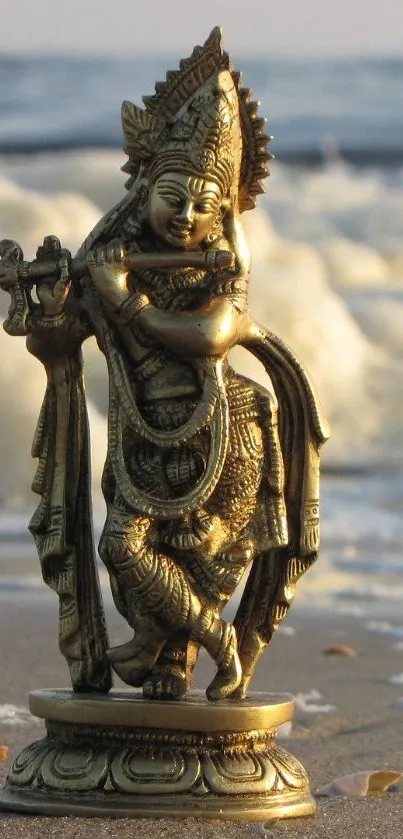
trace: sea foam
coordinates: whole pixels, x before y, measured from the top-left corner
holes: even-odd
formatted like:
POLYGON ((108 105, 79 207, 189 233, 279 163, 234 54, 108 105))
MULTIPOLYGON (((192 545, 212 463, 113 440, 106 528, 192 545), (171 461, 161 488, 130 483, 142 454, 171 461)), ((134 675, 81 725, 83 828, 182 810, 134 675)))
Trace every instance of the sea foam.
MULTIPOLYGON (((325 464, 397 462, 403 434, 401 339, 401 300, 396 295, 400 280, 395 266, 403 259, 403 212, 396 184, 403 180, 399 169, 394 180, 384 172, 355 170, 342 162, 334 162, 314 171, 276 165, 269 193, 256 210, 243 216, 253 258, 250 298, 253 316, 289 343, 313 377, 333 428, 332 441, 324 449, 325 464), (387 231, 379 215, 389 217, 393 207, 394 223, 387 231), (377 293, 382 291, 383 306, 379 306, 377 293), (379 207, 374 219, 374 203, 379 207)), ((0 238, 15 238, 23 246, 25 258, 32 258, 45 235, 56 234, 73 253, 103 213, 123 195, 124 175, 118 170, 125 159, 120 152, 88 152, 3 159, 0 174, 0 238)), ((2 497, 19 502, 33 470, 27 454, 44 390, 44 375, 40 364, 26 353, 23 339, 12 339, 1 332, 0 388, 7 396, 0 406, 2 497)), ((93 469, 98 483, 106 444, 107 379, 104 361, 94 342, 88 342, 85 365, 93 443, 93 469)), ((234 351, 235 364, 241 371, 268 383, 260 365, 243 351, 234 351)), ((8 303, 7 294, 0 295, 0 311, 5 315, 8 303)))

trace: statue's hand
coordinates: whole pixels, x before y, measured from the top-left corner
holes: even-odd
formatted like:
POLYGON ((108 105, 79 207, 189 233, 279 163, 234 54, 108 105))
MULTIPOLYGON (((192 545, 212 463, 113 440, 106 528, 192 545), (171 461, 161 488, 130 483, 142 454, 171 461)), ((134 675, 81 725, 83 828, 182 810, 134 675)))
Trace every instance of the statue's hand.
POLYGON ((0 288, 11 293, 21 281, 21 267, 27 265, 23 261, 23 253, 19 244, 13 240, 5 239, 0 241, 0 288))
POLYGON ((249 275, 251 266, 251 256, 239 213, 236 212, 231 204, 226 211, 224 219, 224 229, 225 235, 231 246, 231 250, 235 253, 237 270, 239 274, 246 277, 249 275))
POLYGON ((123 267, 123 261, 126 255, 124 250, 120 242, 114 241, 105 246, 99 247, 87 254, 87 265, 92 280, 100 296, 115 309, 120 307, 129 297, 129 293, 127 287, 127 273, 123 267))
POLYGON ((224 235, 232 245, 234 241, 236 236, 235 219, 235 211, 233 205, 229 204, 225 209, 223 220, 224 235))
POLYGON ((43 311, 46 316, 54 316, 60 314, 63 310, 71 285, 71 281, 69 271, 69 263, 70 253, 66 250, 61 251, 62 256, 58 263, 60 271, 60 276, 52 285, 47 281, 43 281, 37 285, 36 289, 37 295, 42 307, 43 311))
POLYGON ((14 286, 19 283, 18 269, 17 265, 8 264, 7 266, 3 265, 0 265, 0 288, 6 291, 10 292, 14 286))

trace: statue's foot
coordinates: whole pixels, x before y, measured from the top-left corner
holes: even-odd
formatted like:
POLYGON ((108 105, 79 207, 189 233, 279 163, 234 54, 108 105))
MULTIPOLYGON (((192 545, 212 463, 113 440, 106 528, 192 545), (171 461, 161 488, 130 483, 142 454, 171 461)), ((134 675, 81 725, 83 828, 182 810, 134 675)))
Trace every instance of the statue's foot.
POLYGON ((153 637, 148 634, 143 636, 141 633, 136 633, 133 639, 125 644, 108 650, 107 655, 113 670, 125 683, 134 687, 138 687, 142 686, 144 681, 155 665, 164 642, 160 637, 153 637))
POLYGON ((217 672, 215 677, 207 689, 206 693, 207 697, 210 701, 217 701, 233 695, 241 683, 242 679, 242 669, 237 649, 237 638, 235 629, 232 624, 223 624, 222 630, 221 647, 215 658, 217 666, 217 672))
POLYGON ((242 675, 242 670, 238 654, 235 652, 232 661, 226 666, 219 669, 215 677, 209 686, 206 691, 207 698, 211 701, 217 701, 234 695, 241 681, 242 675))
POLYGON ((238 700, 242 700, 246 698, 247 698, 247 694, 248 692, 247 687, 247 683, 242 679, 240 684, 236 690, 235 690, 231 696, 231 699, 238 700))
POLYGON ((135 635, 130 641, 118 646, 110 648, 107 652, 107 657, 112 666, 116 662, 123 662, 137 654, 138 650, 138 643, 137 636, 135 635))
POLYGON ((151 667, 145 666, 136 659, 132 658, 121 662, 117 661, 115 662, 111 661, 111 666, 115 673, 127 684, 134 687, 141 687, 144 681, 150 672, 151 667))
POLYGON ((147 699, 151 699, 168 701, 179 700, 183 697, 187 690, 188 686, 185 672, 180 665, 157 665, 145 679, 143 683, 143 694, 147 699))

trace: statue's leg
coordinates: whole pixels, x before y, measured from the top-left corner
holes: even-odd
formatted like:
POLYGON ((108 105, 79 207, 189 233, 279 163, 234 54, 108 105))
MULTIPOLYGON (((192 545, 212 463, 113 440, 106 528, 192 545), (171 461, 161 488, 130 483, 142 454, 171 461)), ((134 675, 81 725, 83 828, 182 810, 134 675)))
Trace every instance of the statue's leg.
MULTIPOLYGON (((208 552, 208 547, 205 543, 201 549, 201 555, 183 558, 182 562, 191 569, 204 589, 206 599, 213 603, 216 613, 220 614, 225 604, 233 593, 252 556, 251 545, 246 539, 241 539, 227 552, 216 556, 208 552)), ((177 635, 172 640, 168 641, 163 648, 155 665, 143 684, 143 691, 148 698, 161 699, 179 699, 189 690, 198 652, 198 645, 184 637, 181 644, 177 635)), ((214 682, 211 690, 215 691, 216 683, 214 682)))
POLYGON ((130 514, 121 505, 109 503, 107 519, 99 546, 99 553, 109 573, 110 584, 115 606, 135 632, 131 641, 109 649, 107 654, 112 667, 125 682, 133 686, 141 686, 145 678, 156 662, 166 639, 166 634, 153 617, 142 612, 141 601, 134 603, 131 591, 127 588, 120 572, 127 560, 128 550, 127 529, 132 520, 130 514), (137 662, 136 666, 130 666, 130 662, 137 662))
POLYGON ((108 564, 112 567, 119 589, 126 592, 126 600, 131 600, 131 608, 126 616, 136 632, 132 647, 133 657, 123 662, 112 661, 115 671, 131 684, 136 683, 153 667, 167 639, 185 635, 205 647, 217 665, 218 673, 209 693, 211 699, 219 699, 231 694, 239 684, 241 673, 236 645, 236 636, 232 625, 221 619, 217 607, 201 596, 190 576, 168 556, 159 551, 159 537, 157 523, 147 516, 131 516, 116 510, 109 523, 105 544, 108 555, 108 564), (139 609, 155 621, 153 634, 148 627, 144 635, 141 619, 137 625, 134 617, 139 609))
MULTIPOLYGON (((254 553, 253 533, 246 534, 246 529, 254 514, 263 471, 263 442, 260 427, 253 417, 250 421, 231 425, 229 451, 219 484, 205 508, 196 511, 174 528, 170 528, 165 537, 170 547, 177 555, 180 565, 190 572, 204 598, 213 603, 218 614, 235 590, 254 553), (191 542, 193 547, 190 551, 183 547, 191 542)), ((196 657, 194 651, 171 642, 164 647, 155 666, 147 678, 144 688, 150 698, 176 698, 189 689, 196 657)))

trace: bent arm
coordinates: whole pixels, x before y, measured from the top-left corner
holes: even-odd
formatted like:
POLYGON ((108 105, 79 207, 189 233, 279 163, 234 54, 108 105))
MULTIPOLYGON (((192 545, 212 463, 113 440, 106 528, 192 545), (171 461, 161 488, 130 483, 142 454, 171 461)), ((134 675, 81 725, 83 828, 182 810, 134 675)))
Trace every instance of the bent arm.
POLYGON ((177 354, 187 357, 204 357, 214 355, 222 355, 242 339, 246 333, 249 321, 247 312, 241 312, 228 300, 222 297, 217 297, 201 308, 192 312, 174 312, 161 310, 151 305, 147 306, 140 311, 136 318, 137 322, 151 335, 177 354))
POLYGON ((160 310, 150 304, 142 308, 136 316, 136 320, 144 330, 178 354, 187 357, 203 357, 223 354, 245 337, 248 331, 250 322, 247 310, 246 290, 251 264, 250 252, 239 215, 231 208, 225 219, 225 231, 232 250, 235 254, 235 269, 230 280, 228 288, 224 291, 225 282, 220 294, 198 310, 191 312, 175 312, 160 310))
POLYGON ((238 213, 234 212, 233 208, 230 208, 225 219, 225 231, 227 239, 230 244, 231 250, 235 255, 235 275, 239 278, 243 278, 246 282, 249 277, 251 266, 251 255, 243 226, 241 219, 238 213))

